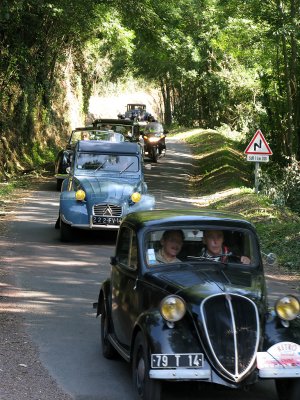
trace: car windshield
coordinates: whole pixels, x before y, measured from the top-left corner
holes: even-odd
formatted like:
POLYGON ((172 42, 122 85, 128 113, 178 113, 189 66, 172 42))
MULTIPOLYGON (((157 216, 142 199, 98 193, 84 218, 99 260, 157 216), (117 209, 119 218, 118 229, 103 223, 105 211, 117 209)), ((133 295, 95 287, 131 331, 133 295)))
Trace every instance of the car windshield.
POLYGON ((77 173, 88 172, 96 173, 117 172, 120 174, 125 173, 131 173, 139 171, 139 160, 137 156, 131 155, 108 154, 92 153, 82 152, 78 152, 76 156, 76 160, 75 167, 77 173))
POLYGON ((132 110, 144 110, 146 109, 146 105, 140 104, 128 104, 127 107, 127 111, 132 110))
POLYGON ((122 142, 125 140, 123 134, 112 130, 87 130, 79 131, 73 131, 70 143, 74 145, 80 140, 100 140, 114 142, 122 142))
POLYGON ((145 257, 148 267, 156 266, 161 264, 186 262, 191 263, 209 263, 257 265, 258 259, 258 254, 255 244, 255 239, 250 231, 237 229, 235 230, 221 227, 205 229, 196 227, 172 228, 156 230, 147 233, 145 240, 145 257))
POLYGON ((156 123, 154 122, 155 123, 150 123, 146 126, 144 132, 146 133, 144 134, 159 133, 163 133, 163 127, 160 123, 156 123))
POLYGON ((127 136, 132 136, 133 132, 133 126, 129 125, 116 124, 112 124, 98 123, 97 125, 100 130, 102 131, 115 132, 116 134, 120 134, 124 137, 123 138, 127 136))

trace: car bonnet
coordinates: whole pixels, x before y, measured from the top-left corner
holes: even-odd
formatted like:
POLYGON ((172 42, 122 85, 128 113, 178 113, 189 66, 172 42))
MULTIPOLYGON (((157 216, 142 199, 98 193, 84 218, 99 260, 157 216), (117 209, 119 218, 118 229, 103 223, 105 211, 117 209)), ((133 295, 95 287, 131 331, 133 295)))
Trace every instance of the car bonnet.
POLYGON ((129 181, 123 180, 120 183, 120 179, 112 179, 103 181, 103 178, 99 177, 88 178, 87 176, 77 180, 80 182, 81 189, 85 191, 87 195, 100 196, 108 196, 113 198, 117 198, 121 199, 133 193, 136 188, 139 181, 138 179, 132 179, 129 181))
MULTIPOLYGON (((262 295, 264 288, 263 282, 259 279, 255 271, 246 271, 240 272, 235 269, 233 270, 225 269, 220 266, 210 266, 206 269, 203 265, 198 268, 182 268, 176 269, 168 267, 159 272, 150 272, 149 279, 154 281, 158 285, 171 293, 175 293, 183 298, 187 303, 192 304, 199 305, 203 299, 214 294, 221 293, 238 293, 258 300, 262 295)), ((161 268, 159 266, 154 268, 161 268)))

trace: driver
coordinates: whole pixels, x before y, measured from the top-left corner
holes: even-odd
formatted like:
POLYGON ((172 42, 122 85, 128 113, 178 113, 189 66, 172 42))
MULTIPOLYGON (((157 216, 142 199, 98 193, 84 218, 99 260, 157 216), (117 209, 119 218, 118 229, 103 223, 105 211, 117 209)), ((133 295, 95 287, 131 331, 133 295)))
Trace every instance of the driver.
POLYGON ((181 251, 184 239, 184 234, 182 230, 168 230, 164 232, 162 237, 160 241, 161 247, 155 255, 157 263, 166 263, 181 262, 181 260, 177 258, 178 253, 181 251))
MULTIPOLYGON (((224 245, 224 235, 223 231, 219 230, 208 230, 204 232, 203 239, 204 247, 201 253, 201 257, 212 259, 214 261, 227 262, 230 252, 227 246, 224 245)), ((241 263, 246 264, 250 264, 252 260, 246 256, 241 256, 240 259, 241 263)))

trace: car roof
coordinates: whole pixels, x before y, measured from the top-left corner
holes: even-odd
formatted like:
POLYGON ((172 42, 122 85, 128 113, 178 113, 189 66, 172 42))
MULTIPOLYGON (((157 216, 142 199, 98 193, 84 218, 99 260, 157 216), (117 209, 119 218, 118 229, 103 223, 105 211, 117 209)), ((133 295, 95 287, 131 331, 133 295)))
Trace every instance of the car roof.
POLYGON ((141 150, 140 149, 140 145, 136 143, 132 142, 110 142, 94 140, 81 140, 77 142, 77 151, 90 152, 96 153, 98 152, 103 153, 109 152, 107 153, 130 154, 140 154, 141 150))
POLYGON ((136 226, 137 229, 148 227, 152 227, 159 228, 159 226, 178 226, 187 224, 188 225, 196 222, 204 225, 221 226, 225 225, 229 227, 241 228, 254 230, 254 226, 250 222, 246 220, 239 213, 225 212, 221 212, 214 210, 201 210, 197 209, 185 210, 155 209, 157 210, 151 210, 139 212, 135 212, 128 215, 126 217, 123 221, 136 226))
POLYGON ((76 128, 72 130, 72 132, 81 131, 88 131, 95 130, 95 127, 91 125, 83 127, 76 127, 76 128))
POLYGON ((117 119, 104 119, 100 118, 102 119, 97 119, 93 121, 93 126, 96 127, 98 123, 99 124, 107 124, 124 125, 128 125, 130 126, 137 125, 137 123, 131 120, 117 119))

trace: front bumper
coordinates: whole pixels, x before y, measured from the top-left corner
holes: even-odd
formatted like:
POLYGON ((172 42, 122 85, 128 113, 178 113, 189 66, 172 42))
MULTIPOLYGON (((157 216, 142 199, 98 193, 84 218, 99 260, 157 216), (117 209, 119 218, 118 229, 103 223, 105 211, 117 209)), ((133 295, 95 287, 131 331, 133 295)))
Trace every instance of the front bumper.
POLYGON ((116 225, 108 225, 110 224, 104 225, 96 225, 92 223, 92 215, 90 218, 90 223, 88 224, 73 223, 65 218, 64 215, 61 215, 61 218, 63 222, 73 228, 75 228, 87 230, 113 230, 117 231, 119 228, 120 224, 116 225))
POLYGON ((270 378, 274 379, 279 378, 300 378, 300 367, 296 367, 292 368, 267 368, 259 370, 259 377, 262 378, 270 378))
POLYGON ((149 374, 150 378, 154 379, 165 380, 206 380, 211 381, 211 369, 204 368, 202 369, 150 369, 149 374))

